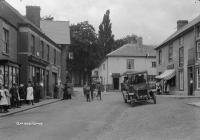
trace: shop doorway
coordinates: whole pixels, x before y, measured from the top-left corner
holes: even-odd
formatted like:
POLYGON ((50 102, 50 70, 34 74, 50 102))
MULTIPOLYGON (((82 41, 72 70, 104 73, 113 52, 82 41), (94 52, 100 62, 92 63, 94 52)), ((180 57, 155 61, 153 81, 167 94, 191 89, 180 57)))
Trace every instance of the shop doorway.
POLYGON ((113 86, 114 90, 119 90, 119 78, 113 78, 113 86))
POLYGON ((194 68, 192 67, 188 67, 188 94, 189 96, 193 95, 194 89, 194 73, 193 75, 194 71, 194 68))

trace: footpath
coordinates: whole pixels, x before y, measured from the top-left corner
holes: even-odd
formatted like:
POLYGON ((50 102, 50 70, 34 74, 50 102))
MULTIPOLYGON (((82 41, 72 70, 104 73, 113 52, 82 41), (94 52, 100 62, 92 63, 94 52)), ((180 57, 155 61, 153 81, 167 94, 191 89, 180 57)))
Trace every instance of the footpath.
POLYGON ((32 109, 36 108, 50 104, 55 103, 61 100, 59 99, 47 99, 43 100, 38 103, 34 103, 34 105, 30 105, 32 104, 28 105, 26 104, 21 106, 20 108, 15 108, 9 109, 9 112, 5 113, 0 113, 0 118, 4 117, 18 113, 32 109))

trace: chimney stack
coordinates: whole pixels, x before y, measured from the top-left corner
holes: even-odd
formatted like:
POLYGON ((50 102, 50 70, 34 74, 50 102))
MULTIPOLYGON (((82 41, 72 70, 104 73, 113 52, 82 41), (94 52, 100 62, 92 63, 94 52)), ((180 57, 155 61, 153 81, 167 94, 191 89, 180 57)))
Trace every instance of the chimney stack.
POLYGON ((177 23, 177 30, 181 29, 182 27, 188 24, 188 20, 178 20, 177 23))
POLYGON ((39 6, 26 6, 26 17, 34 24, 38 27, 40 28, 40 10, 41 10, 39 6))

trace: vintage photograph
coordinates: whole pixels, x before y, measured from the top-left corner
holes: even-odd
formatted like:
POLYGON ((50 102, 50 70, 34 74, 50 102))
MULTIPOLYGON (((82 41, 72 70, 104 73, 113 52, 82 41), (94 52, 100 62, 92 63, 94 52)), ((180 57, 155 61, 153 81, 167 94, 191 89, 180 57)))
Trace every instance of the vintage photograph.
POLYGON ((200 140, 200 0, 73 0, 0 0, 0 140, 200 140))

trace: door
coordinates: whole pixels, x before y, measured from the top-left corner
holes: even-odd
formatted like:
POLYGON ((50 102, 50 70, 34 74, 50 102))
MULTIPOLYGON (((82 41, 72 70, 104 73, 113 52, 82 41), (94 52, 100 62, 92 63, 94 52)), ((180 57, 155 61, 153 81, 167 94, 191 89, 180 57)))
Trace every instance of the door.
POLYGON ((113 82, 114 90, 119 90, 119 78, 113 78, 113 82))
POLYGON ((191 95, 189 96, 193 95, 194 87, 194 68, 193 67, 189 67, 188 70, 188 95, 191 95))

